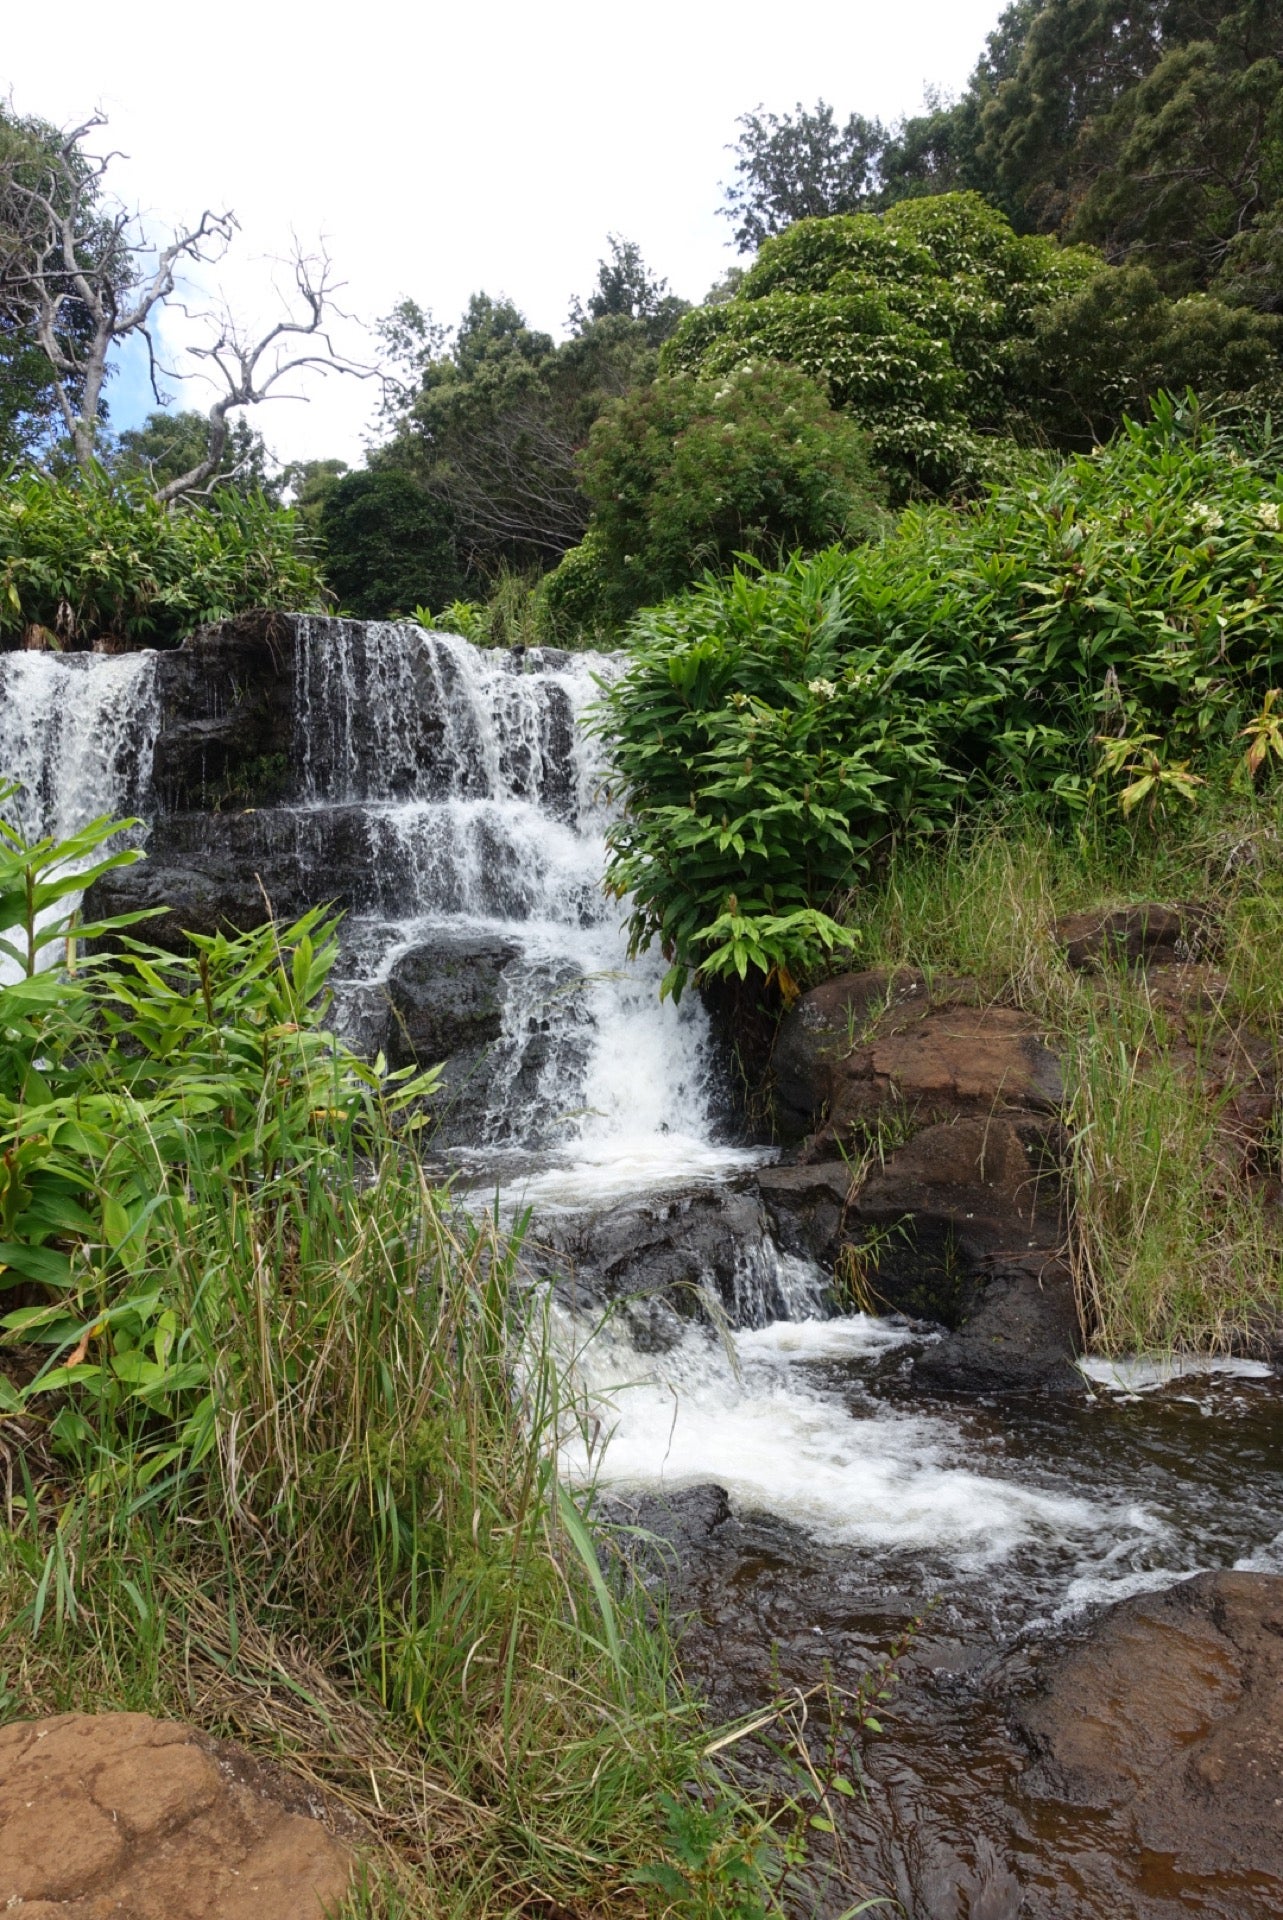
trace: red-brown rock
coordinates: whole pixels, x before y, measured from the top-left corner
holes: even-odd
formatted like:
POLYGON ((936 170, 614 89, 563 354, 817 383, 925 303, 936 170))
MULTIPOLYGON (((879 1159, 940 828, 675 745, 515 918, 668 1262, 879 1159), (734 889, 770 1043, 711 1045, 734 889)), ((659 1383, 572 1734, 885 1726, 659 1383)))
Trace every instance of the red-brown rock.
POLYGON ((1151 902, 1109 909, 1096 909, 1064 917, 1056 923, 1055 935, 1073 969, 1086 970, 1109 964, 1134 966, 1151 962, 1189 962, 1206 958, 1216 948, 1218 929, 1213 911, 1203 904, 1187 902, 1169 906, 1151 902))
POLYGON ((1283 1576, 1231 1572, 1200 1575, 1163 1591, 1122 1602, 1099 1619, 1084 1641, 1048 1663, 1038 1697, 1016 1709, 1015 1721, 1037 1760, 1021 1785, 1031 1797, 1122 1816, 1134 1849, 1170 1861, 1179 1874, 1207 1876, 1222 1893, 1237 1890, 1233 1911, 1244 1920, 1264 1920, 1283 1911, 1283 1576))
POLYGON ((974 982, 949 978, 928 982, 919 974, 873 970, 828 981, 804 995, 782 1025, 774 1061, 782 1127, 793 1138, 825 1119, 824 1131, 811 1151, 820 1156, 851 1133, 875 1134, 889 1124, 922 1126, 962 1116, 992 1117, 1057 1113, 1063 1096, 1059 1068, 1031 1017, 1013 1008, 983 1004, 974 982))
POLYGON ((302 1799, 233 1748, 206 1740, 190 1728, 140 1714, 64 1715, 0 1728, 0 1910, 13 1909, 32 1920, 318 1920, 345 1896, 354 1866, 351 1851, 317 1819, 284 1802, 302 1799))

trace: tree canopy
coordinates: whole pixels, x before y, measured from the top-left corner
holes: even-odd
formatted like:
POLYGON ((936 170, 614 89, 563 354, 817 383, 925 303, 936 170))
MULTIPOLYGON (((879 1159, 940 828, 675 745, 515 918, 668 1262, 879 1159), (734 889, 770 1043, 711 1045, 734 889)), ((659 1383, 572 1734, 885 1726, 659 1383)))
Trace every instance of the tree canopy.
POLYGON ((865 213, 799 222, 767 242, 731 299, 690 313, 665 351, 666 366, 717 375, 761 357, 790 362, 826 385, 831 401, 865 425, 899 492, 969 487, 1000 468, 1013 442, 1081 445, 1113 430, 1126 410, 1142 409, 1158 388, 1191 385, 1210 393, 1243 389, 1267 380, 1278 370, 1278 324, 1202 295, 1173 303, 1143 269, 1121 276, 1088 247, 1062 247, 1049 237, 1019 233, 976 193, 957 193, 902 200, 883 214, 865 213), (1103 337, 1110 341, 1108 365, 1100 362, 1103 337))

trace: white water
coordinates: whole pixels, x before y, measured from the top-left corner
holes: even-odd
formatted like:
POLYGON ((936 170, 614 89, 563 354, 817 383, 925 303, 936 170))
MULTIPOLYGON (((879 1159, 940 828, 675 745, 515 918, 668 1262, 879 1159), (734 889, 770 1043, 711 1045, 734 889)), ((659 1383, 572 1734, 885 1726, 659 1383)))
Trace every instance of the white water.
MULTIPOLYGON (((155 694, 155 654, 148 652, 111 657, 25 652, 0 654, 0 781, 18 781, 19 793, 4 803, 5 814, 27 839, 66 839, 99 818, 132 818, 148 804, 151 762, 159 716, 155 694)), ((15 977, 15 963, 0 955, 0 984, 15 977)))
POLYGON ((784 1322, 728 1333, 692 1327, 674 1350, 657 1357, 640 1355, 612 1322, 584 1342, 585 1326, 563 1321, 560 1338, 568 1344, 579 1338, 574 1373, 597 1418, 588 1443, 579 1429, 565 1441, 564 1457, 571 1480, 612 1490, 669 1490, 716 1481, 742 1512, 771 1513, 827 1544, 947 1557, 959 1571, 976 1572, 1027 1546, 1080 1549, 1095 1559, 1106 1535, 1130 1546, 1161 1527, 1141 1506, 1044 1489, 998 1471, 946 1415, 882 1405, 865 1409, 848 1403, 828 1369, 880 1359, 913 1339, 904 1328, 862 1315, 834 1319, 784 1322))
POLYGON ((103 815, 127 815, 147 806, 147 785, 158 717, 154 698, 155 654, 147 652, 108 657, 32 652, 0 653, 0 778, 17 781, 23 790, 7 809, 18 828, 31 839, 47 836, 63 839, 103 815))
MULTIPOLYGON (((608 811, 593 779, 596 751, 584 728, 585 711, 617 666, 605 656, 506 656, 405 627, 346 628, 325 622, 300 658, 299 710, 308 715, 310 807, 361 806, 370 862, 397 898, 396 915, 358 929, 352 987, 385 979, 398 958, 433 929, 466 929, 510 940, 520 951, 507 973, 503 1035, 492 1053, 489 1099, 470 1162, 500 1184, 502 1205, 530 1204, 538 1217, 609 1216, 617 1203, 701 1182, 715 1184, 761 1158, 718 1141, 715 1069, 706 1020, 694 995, 678 1009, 658 1003, 659 957, 626 960, 621 907, 601 893, 608 811)), ((1037 1473, 962 1413, 863 1392, 860 1380, 910 1343, 906 1329, 860 1316, 823 1320, 823 1276, 763 1241, 737 1247, 732 1299, 708 1302, 714 1324, 687 1325, 666 1353, 639 1352, 625 1310, 602 1325, 558 1309, 557 1330, 588 1416, 564 1444, 571 1479, 615 1490, 673 1489, 716 1481, 741 1513, 773 1514, 819 1541, 869 1554, 905 1556, 979 1577, 1002 1564, 1055 1568, 1047 1594, 1065 1607, 1178 1577, 1189 1566, 1162 1510, 1120 1485, 1107 1494, 1075 1478, 1037 1473)))
POLYGON ((396 918, 355 928, 349 950, 358 958, 339 995, 384 982, 398 959, 431 933, 450 929, 512 942, 521 950, 506 975, 503 1029, 488 1065, 490 1095, 476 1148, 483 1166, 500 1146, 539 1152, 539 1164, 505 1194, 512 1204, 581 1205, 685 1179, 716 1176, 758 1158, 715 1141, 713 1064, 706 1016, 693 995, 680 1008, 658 1002, 663 963, 655 953, 629 962, 620 926, 626 910, 602 892, 608 810, 594 775, 598 752, 584 729, 585 712, 618 665, 608 656, 485 652, 454 636, 377 623, 360 630, 324 621, 300 650, 297 706, 307 743, 304 777, 312 808, 361 805, 371 861, 398 878, 396 918))

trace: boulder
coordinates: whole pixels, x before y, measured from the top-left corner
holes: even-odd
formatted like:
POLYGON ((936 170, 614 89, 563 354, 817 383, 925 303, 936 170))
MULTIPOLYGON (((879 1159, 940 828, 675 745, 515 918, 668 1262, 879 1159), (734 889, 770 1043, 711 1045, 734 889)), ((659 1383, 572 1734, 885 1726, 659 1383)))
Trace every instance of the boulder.
POLYGON ((757 1187, 776 1243, 783 1252, 810 1259, 825 1267, 832 1267, 841 1246, 853 1189, 851 1168, 840 1159, 801 1164, 779 1164, 762 1168, 757 1175, 757 1187))
POLYGON ((1165 1860, 1178 1876, 1205 1876, 1221 1901, 1213 1910, 1255 1920, 1283 1912, 1283 1576, 1218 1571, 1113 1606, 1091 1626, 1084 1638, 1044 1663, 1038 1694, 1014 1708, 1014 1726, 1033 1756, 1021 1790, 1033 1800, 1111 1814, 1125 1826, 1134 1858, 1142 1853, 1165 1860))
POLYGON ((1081 1392, 1084 1380, 1073 1362, 1081 1341, 1076 1291, 1068 1264, 1059 1256, 1040 1251, 1023 1258, 1007 1256, 981 1265, 975 1277, 974 1307, 964 1322, 927 1348, 914 1362, 914 1377, 932 1387, 977 1393, 1003 1393, 1033 1391, 1081 1392))
POLYGON ((504 971, 522 951, 515 942, 463 929, 442 928, 425 937, 396 961, 386 981, 390 1013, 387 1048, 390 1064, 429 1066, 462 1056, 472 1060, 499 1038, 503 1027, 504 971))
POLYGON ((183 1725, 138 1713, 93 1715, 68 1714, 0 1728, 0 1908, 41 1920, 75 1916, 122 1915, 131 1920, 319 1920, 346 1896, 354 1865, 352 1850, 324 1825, 299 1788, 226 1743, 214 1743, 183 1725))
POLYGON ((928 1356, 936 1383, 987 1388, 1023 1386, 1058 1376, 1064 1385, 1072 1381, 1076 1320, 1072 1285, 1056 1255, 1062 1236, 1059 1207, 1060 1185, 1052 1131, 1042 1122, 964 1117, 922 1129, 870 1173, 848 1204, 846 1234, 857 1247, 870 1290, 879 1302, 914 1317, 939 1321, 954 1335, 928 1356))
POLYGON ((1053 932, 1071 967, 1077 970, 1096 969, 1110 964, 1134 966, 1152 962, 1189 962, 1208 958, 1218 946, 1219 931, 1214 911, 1203 903, 1189 902, 1169 906, 1156 903, 1144 903, 1109 909, 1096 909, 1060 918, 1053 932))
POLYGON ((522 1251, 544 1270, 558 1275, 571 1304, 622 1302, 630 1331, 652 1350, 673 1344, 682 1331, 676 1314, 689 1317, 703 1311, 711 1294, 738 1326, 789 1316, 778 1259, 769 1241, 769 1221, 751 1179, 714 1186, 702 1185, 622 1202, 595 1212, 544 1216, 522 1251), (656 1315, 650 1304, 657 1299, 666 1310, 656 1315))
POLYGON ((783 1022, 775 1060, 781 1130, 792 1139, 824 1123, 806 1150, 811 1157, 829 1157, 835 1143, 864 1140, 965 1115, 1056 1114, 1063 1096, 1059 1067, 1031 1018, 1017 1009, 982 1004, 975 983, 961 978, 928 982, 917 973, 874 970, 828 981, 804 995, 783 1022))

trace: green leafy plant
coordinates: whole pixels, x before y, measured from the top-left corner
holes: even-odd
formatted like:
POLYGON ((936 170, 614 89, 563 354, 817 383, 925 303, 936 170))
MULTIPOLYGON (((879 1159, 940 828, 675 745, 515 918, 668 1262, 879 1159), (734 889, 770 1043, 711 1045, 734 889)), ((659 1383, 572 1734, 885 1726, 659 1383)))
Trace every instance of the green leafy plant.
MULTIPOLYGON (((821 387, 799 370, 767 361, 747 361, 719 377, 668 374, 612 403, 594 425, 581 459, 582 487, 593 511, 587 543, 598 595, 597 617, 617 623, 641 605, 659 601, 697 579, 704 570, 725 571, 739 555, 773 559, 793 548, 816 550, 836 540, 863 538, 878 527, 880 488, 872 469, 867 438, 853 422, 831 408, 821 387)), ((547 594, 563 604, 574 595, 584 562, 573 549, 548 582, 547 594)))
POLYGON ((1106 734, 1107 774, 1124 773, 1123 810, 1192 799, 1283 668, 1283 571, 1279 570, 1280 500, 1275 441, 1212 420, 1193 401, 1160 400, 1148 424, 1131 423, 1112 446, 991 494, 971 510, 910 509, 883 541, 704 584, 634 621, 630 670, 605 693, 600 717, 622 814, 610 830, 609 885, 634 901, 629 933, 636 949, 658 940, 671 965, 666 987, 678 992, 689 974, 794 978, 851 942, 850 928, 826 934, 844 896, 867 882, 895 844, 935 831, 996 794, 1022 795, 1064 816, 1080 817, 1098 787, 1100 740, 1106 734))
POLYGON ((0 498, 0 642, 36 628, 46 644, 75 647, 103 637, 131 645, 172 645, 193 627, 250 609, 321 610, 327 603, 326 589, 294 515, 257 495, 246 497, 228 488, 208 505, 164 506, 142 477, 111 478, 100 470, 71 485, 32 471, 10 477, 0 498))

